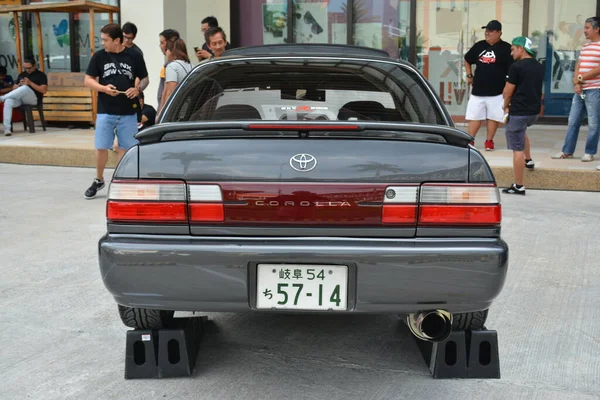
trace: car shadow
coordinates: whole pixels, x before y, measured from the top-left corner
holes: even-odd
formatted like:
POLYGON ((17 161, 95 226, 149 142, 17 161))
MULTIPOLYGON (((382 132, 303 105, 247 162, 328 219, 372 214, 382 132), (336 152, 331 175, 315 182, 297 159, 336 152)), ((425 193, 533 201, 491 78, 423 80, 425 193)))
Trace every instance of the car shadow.
POLYGON ((379 371, 402 372, 429 377, 429 372, 413 337, 403 322, 395 315, 331 315, 248 313, 243 314, 216 313, 208 315, 209 319, 205 324, 194 376, 199 377, 230 366, 253 368, 277 366, 278 372, 284 375, 293 374, 296 369, 309 366, 319 376, 318 371, 333 368, 379 371))

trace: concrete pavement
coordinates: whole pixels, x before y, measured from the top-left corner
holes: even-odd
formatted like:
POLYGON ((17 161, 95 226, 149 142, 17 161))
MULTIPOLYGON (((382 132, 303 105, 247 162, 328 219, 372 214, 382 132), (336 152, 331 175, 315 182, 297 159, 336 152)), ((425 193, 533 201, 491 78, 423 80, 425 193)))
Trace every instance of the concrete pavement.
POLYGON ((114 301, 103 285, 97 264, 97 241, 105 230, 105 190, 99 199, 83 200, 83 193, 93 178, 90 169, 29 166, 0 164, 0 184, 3 206, 0 210, 0 399, 91 399, 95 400, 112 399, 387 399, 592 400, 600 397, 600 240, 598 193, 529 191, 526 197, 503 195, 503 236, 510 247, 510 266, 505 288, 492 306, 487 326, 498 331, 502 374, 501 380, 432 380, 408 330, 393 316, 293 316, 266 314, 208 314, 211 322, 201 347, 193 378, 125 381, 123 375, 126 328, 119 319, 114 301))
MULTIPOLYGON (((551 160, 551 155, 560 151, 563 144, 566 126, 537 125, 529 130, 532 146, 532 156, 536 164, 536 171, 526 171, 525 186, 530 189, 600 191, 600 171, 595 168, 600 162, 600 157, 597 161, 584 163, 580 159, 584 151, 587 128, 582 128, 574 160, 551 160)), ((0 162, 20 164, 89 167, 94 167, 94 129, 84 129, 63 130, 51 128, 46 132, 42 132, 40 127, 34 135, 18 131, 11 137, 0 137, 0 162)), ((481 128, 475 143, 491 165, 499 185, 503 187, 509 186, 513 182, 512 161, 512 151, 506 150, 506 142, 503 128, 499 129, 495 138, 497 150, 492 152, 482 151, 486 135, 485 129, 481 128)), ((111 152, 108 166, 115 166, 116 159, 115 154, 111 152)), ((458 127, 466 130, 465 126, 458 127)))

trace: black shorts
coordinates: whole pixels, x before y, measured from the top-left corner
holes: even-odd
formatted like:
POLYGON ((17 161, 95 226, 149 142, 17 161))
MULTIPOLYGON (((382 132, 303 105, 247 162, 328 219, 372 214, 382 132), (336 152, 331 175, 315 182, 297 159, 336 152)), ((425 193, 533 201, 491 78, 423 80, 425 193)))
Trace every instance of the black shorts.
POLYGON ((509 115, 509 119, 506 125, 505 131, 507 142, 507 148, 514 151, 523 151, 525 147, 525 136, 527 128, 535 123, 538 119, 538 115, 522 116, 509 115))

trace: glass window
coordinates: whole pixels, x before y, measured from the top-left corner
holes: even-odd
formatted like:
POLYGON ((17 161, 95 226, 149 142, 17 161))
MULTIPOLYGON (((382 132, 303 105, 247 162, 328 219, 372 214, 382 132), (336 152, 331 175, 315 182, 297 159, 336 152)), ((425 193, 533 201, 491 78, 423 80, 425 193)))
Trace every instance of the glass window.
MULTIPOLYGON (((43 44, 45 68, 45 72, 67 71, 71 72, 71 53, 69 15, 68 13, 40 13, 42 44, 43 44)), ((39 28, 35 22, 35 18, 32 17, 31 33, 32 49, 36 57, 39 58, 38 33, 39 28)))
POLYGON ((287 4, 287 0, 255 0, 251 1, 239 1, 239 12, 242 17, 240 28, 240 46, 250 46, 262 44, 279 44, 288 42, 287 33, 288 19, 287 4))
POLYGON ((293 24, 294 34, 294 41, 297 43, 322 43, 347 44, 347 13, 346 0, 333 0, 326 2, 319 0, 298 0, 294 2, 293 24))
MULTIPOLYGON (((8 76, 9 75, 15 80, 18 74, 18 60, 16 50, 16 41, 14 21, 12 14, 0 14, 0 66, 6 67, 8 76)), ((19 15, 19 19, 21 43, 23 49, 23 21, 20 13, 19 15)), ((24 50, 22 50, 22 56, 24 56, 24 50)))
POLYGON ((573 90, 572 79, 578 55, 586 39, 583 30, 586 18, 596 15, 596 0, 582 0, 577 2, 577 7, 573 7, 573 2, 566 0, 530 0, 531 8, 529 22, 529 35, 532 39, 536 57, 546 68, 546 80, 551 79, 546 88, 550 87, 550 93, 567 93, 572 94, 573 90))
POLYGON ((417 1, 417 66, 428 79, 454 118, 459 121, 464 119, 469 92, 466 82, 466 74, 464 66, 464 56, 474 43, 484 39, 484 31, 481 27, 487 24, 490 20, 497 19, 503 24, 502 39, 510 43, 513 38, 522 34, 523 0, 442 0, 430 1, 417 1))
MULTIPOLYGON (((91 40, 94 40, 94 47, 95 51, 102 49, 100 38, 100 31, 102 27, 109 23, 109 14, 105 13, 94 13, 94 38, 90 38, 90 15, 87 13, 75 14, 76 29, 77 35, 76 37, 77 49, 76 55, 79 59, 79 63, 80 71, 85 72, 91 57, 91 40)), ((118 14, 113 14, 113 23, 119 23, 118 14)))
MULTIPOLYGON (((90 42, 94 39, 96 51, 101 48, 100 37, 100 29, 109 22, 109 13, 95 13, 95 33, 94 38, 90 38, 89 23, 89 14, 74 14, 75 26, 70 26, 68 13, 40 13, 45 68, 46 72, 59 71, 72 71, 71 58, 72 54, 78 61, 80 71, 85 71, 91 57, 90 42), (71 34, 75 35, 76 49, 71 48, 71 34)), ((32 13, 31 37, 34 54, 38 57, 38 28, 32 13)), ((111 5, 118 6, 118 0, 95 0, 95 2, 111 5)), ((32 0, 31 3, 52 3, 62 2, 66 0, 32 0)), ((116 12, 113 16, 114 22, 119 23, 119 16, 116 12)))
POLYGON ((175 95, 173 104, 168 107, 166 121, 226 120, 239 119, 320 121, 324 120, 349 120, 394 121, 437 124, 444 123, 441 111, 419 77, 397 64, 367 61, 339 61, 331 66, 331 61, 300 58, 272 61, 268 63, 257 61, 231 61, 206 66, 190 76, 175 95))
POLYGON ((410 16, 410 0, 371 1, 359 0, 355 0, 352 11, 353 21, 353 42, 355 45, 375 48, 385 50, 391 57, 396 58, 408 59, 409 51, 409 44, 408 40, 410 16))

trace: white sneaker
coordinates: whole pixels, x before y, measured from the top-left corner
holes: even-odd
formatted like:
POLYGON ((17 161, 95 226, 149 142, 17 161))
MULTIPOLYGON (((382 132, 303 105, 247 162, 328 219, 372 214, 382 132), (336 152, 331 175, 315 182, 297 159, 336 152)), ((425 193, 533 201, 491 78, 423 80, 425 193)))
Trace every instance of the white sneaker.
POLYGON ((582 162, 589 162, 594 160, 594 156, 586 153, 581 159, 582 162))
POLYGON ((8 130, 6 132, 5 130, 4 136, 11 136, 12 134, 12 132, 8 130))
POLYGON ((573 158, 573 155, 571 154, 566 154, 562 152, 560 152, 550 157, 553 159, 566 159, 573 158))
POLYGON ((600 165, 599 163, 596 167, 596 169, 600 171, 600 165))

